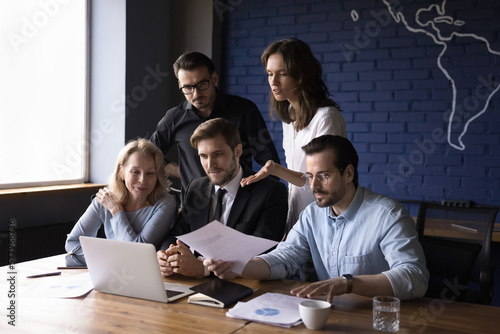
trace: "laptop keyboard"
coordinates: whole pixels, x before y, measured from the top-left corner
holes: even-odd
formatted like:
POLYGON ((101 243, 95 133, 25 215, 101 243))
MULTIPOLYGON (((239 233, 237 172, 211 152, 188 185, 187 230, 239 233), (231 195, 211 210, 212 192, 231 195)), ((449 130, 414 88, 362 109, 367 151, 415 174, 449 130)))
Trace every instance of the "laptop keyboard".
POLYGON ((166 292, 167 294, 167 298, 171 298, 180 294, 184 293, 184 292, 172 290, 168 290, 167 288, 166 292))

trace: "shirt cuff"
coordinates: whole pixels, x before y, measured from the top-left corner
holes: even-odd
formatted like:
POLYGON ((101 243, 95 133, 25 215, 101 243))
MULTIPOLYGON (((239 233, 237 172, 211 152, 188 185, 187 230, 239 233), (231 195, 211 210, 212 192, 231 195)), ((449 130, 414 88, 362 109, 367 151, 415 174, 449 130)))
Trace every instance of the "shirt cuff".
POLYGON ((270 271, 270 276, 269 280, 274 280, 286 278, 288 277, 288 275, 286 267, 282 262, 276 259, 272 256, 268 254, 263 254, 256 257, 260 258, 265 261, 269 265, 270 271))
MULTIPOLYGON (((206 277, 210 276, 210 272, 207 267, 203 266, 204 270, 204 275, 202 276, 206 277)), ((203 262, 205 258, 201 256, 200 255, 197 259, 203 263, 203 262)))

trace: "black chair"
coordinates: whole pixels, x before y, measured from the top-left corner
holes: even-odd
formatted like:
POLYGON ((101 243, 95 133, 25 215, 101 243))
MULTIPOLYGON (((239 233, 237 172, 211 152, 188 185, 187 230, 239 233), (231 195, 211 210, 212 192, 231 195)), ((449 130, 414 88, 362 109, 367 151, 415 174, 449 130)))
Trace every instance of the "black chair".
POLYGON ((497 209, 484 207, 456 207, 433 203, 421 202, 416 225, 420 241, 424 250, 428 269, 430 273, 429 288, 426 294, 427 297, 468 302, 490 305, 493 295, 494 275, 494 266, 491 262, 491 240, 497 209))

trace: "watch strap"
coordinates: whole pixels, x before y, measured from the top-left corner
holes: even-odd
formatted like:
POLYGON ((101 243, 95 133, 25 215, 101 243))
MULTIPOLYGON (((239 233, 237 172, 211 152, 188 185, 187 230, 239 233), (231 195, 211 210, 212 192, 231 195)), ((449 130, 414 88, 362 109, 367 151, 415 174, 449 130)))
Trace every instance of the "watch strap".
POLYGON ((343 277, 347 282, 347 289, 346 293, 350 293, 352 292, 353 282, 353 276, 350 274, 344 274, 343 277))

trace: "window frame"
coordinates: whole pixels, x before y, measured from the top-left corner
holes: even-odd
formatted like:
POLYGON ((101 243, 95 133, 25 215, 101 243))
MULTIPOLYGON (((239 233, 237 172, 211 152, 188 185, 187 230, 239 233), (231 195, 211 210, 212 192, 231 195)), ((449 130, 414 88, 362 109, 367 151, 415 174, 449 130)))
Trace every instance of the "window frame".
POLYGON ((27 188, 45 187, 67 185, 76 185, 90 182, 90 149, 91 145, 90 141, 91 107, 91 66, 92 50, 91 46, 92 34, 92 0, 81 0, 84 2, 85 20, 85 28, 84 45, 85 63, 84 67, 85 73, 84 93, 83 122, 83 137, 81 138, 82 144, 82 167, 83 169, 82 178, 63 180, 38 181, 26 182, 4 183, 0 183, 0 189, 1 193, 9 193, 9 190, 16 191, 20 189, 27 188))

